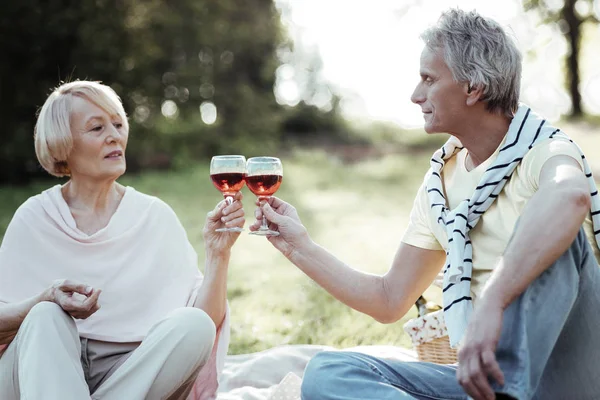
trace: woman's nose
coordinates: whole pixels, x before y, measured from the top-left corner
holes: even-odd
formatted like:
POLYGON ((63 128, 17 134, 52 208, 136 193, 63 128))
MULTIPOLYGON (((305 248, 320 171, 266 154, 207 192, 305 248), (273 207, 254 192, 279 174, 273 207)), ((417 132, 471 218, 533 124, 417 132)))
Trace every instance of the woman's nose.
POLYGON ((109 128, 108 133, 106 139, 107 143, 112 143, 117 141, 119 136, 120 136, 119 132, 115 127, 111 125, 111 128, 109 128))

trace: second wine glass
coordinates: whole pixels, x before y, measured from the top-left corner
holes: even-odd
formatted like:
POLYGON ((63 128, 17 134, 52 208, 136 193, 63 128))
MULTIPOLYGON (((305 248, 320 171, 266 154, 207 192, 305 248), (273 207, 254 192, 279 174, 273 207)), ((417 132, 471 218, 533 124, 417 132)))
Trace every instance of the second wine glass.
MULTIPOLYGON (((266 200, 278 190, 282 182, 283 172, 282 164, 279 158, 271 157, 253 157, 248 159, 246 166, 246 183, 251 192, 257 196, 259 200, 266 200)), ((249 234, 268 236, 266 235, 278 236, 279 232, 269 229, 267 218, 263 216, 261 228, 249 234)))
MULTIPOLYGON (((245 183, 244 179, 246 170, 246 160, 244 156, 238 155, 225 155, 223 156, 214 156, 211 161, 210 168, 210 176, 213 184, 223 195, 228 204, 232 204, 235 194, 241 190, 245 183)), ((244 228, 235 227, 231 228, 219 228, 215 230, 218 232, 242 232, 244 228)))

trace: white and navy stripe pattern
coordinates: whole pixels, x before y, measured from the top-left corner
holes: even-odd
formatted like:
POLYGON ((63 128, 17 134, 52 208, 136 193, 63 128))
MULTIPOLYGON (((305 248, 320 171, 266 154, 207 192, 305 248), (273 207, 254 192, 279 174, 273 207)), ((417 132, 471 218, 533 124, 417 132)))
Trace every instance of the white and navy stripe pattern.
MULTIPOLYGON (((509 127, 505 143, 492 164, 484 173, 471 198, 464 200, 453 210, 449 209, 444 193, 441 177, 441 172, 446 161, 463 148, 459 140, 453 136, 432 156, 427 187, 431 210, 437 218, 438 223, 444 227, 448 237, 447 257, 443 272, 443 290, 444 318, 448 329, 451 346, 455 347, 460 341, 466 329, 472 310, 472 301, 470 287, 472 272, 472 247, 468 232, 477 224, 480 217, 491 205, 502 190, 512 173, 528 151, 541 140, 556 137, 568 138, 565 134, 551 126, 528 107, 521 104, 509 127)), ((589 183, 592 202, 591 212, 596 242, 600 247, 600 198, 589 165, 578 146, 583 161, 584 171, 589 183)))

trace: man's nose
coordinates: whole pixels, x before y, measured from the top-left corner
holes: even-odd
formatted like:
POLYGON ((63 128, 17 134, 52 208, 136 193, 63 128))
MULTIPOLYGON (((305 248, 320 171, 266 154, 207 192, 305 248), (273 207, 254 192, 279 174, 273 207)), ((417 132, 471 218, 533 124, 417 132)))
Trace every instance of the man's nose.
POLYGON ((423 91, 420 86, 421 85, 417 85, 411 96, 411 101, 416 104, 420 104, 424 102, 425 101, 425 97, 423 91))

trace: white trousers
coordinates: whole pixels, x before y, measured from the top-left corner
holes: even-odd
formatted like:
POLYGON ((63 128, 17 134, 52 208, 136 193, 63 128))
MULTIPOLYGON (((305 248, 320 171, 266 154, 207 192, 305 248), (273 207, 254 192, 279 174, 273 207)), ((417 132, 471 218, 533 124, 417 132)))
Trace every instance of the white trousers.
MULTIPOLYGON (((123 353, 123 357, 104 357, 113 365, 107 366, 107 362, 88 363, 88 355, 82 352, 82 343, 88 342, 80 339, 74 320, 57 305, 50 302, 42 302, 33 307, 23 322, 16 336, 0 358, 0 400, 80 400, 85 399, 102 400, 185 399, 189 393, 199 371, 206 363, 210 357, 216 334, 215 325, 208 315, 200 309, 189 307, 177 309, 153 326, 141 344, 129 344, 131 351, 123 353), (94 368, 105 369, 104 377, 90 395, 90 377, 98 376, 94 368)), ((97 342, 105 345, 95 347, 102 350, 109 342, 97 342)))

